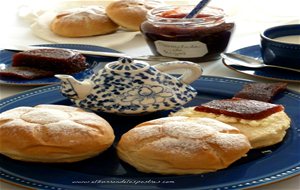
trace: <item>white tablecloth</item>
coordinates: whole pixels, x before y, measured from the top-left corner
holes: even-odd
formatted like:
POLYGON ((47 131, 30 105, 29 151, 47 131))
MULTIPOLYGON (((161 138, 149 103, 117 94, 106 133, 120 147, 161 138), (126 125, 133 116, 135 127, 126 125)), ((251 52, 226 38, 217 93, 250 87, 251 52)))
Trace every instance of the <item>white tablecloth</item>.
MULTIPOLYGON (((298 0, 287 0, 283 1, 279 0, 253 0, 249 1, 233 0, 212 0, 211 4, 224 8, 227 13, 236 21, 236 29, 228 48, 229 52, 244 47, 257 44, 259 43, 259 34, 263 29, 272 26, 289 23, 300 23, 300 13, 298 4, 298 0)), ((0 10, 1 27, 0 34, 0 47, 11 44, 21 44, 25 45, 51 43, 36 36, 29 27, 30 23, 19 17, 20 9, 23 15, 30 9, 38 14, 49 9, 50 5, 59 1, 45 1, 39 0, 24 1, 10 0, 1 5, 0 10), (30 5, 25 9, 23 5, 30 5)), ((145 55, 151 54, 150 50, 141 35, 138 34, 131 40, 122 44, 114 44, 110 47, 132 56, 145 55)), ((249 79, 259 81, 263 80, 237 73, 225 67, 220 60, 211 62, 201 63, 204 70, 204 75, 209 75, 229 77, 249 79)), ((293 190, 300 189, 300 176, 273 184, 257 188, 267 190, 293 190)), ((0 99, 34 88, 32 87, 2 85, 0 88, 0 99)), ((17 189, 23 189, 12 185, 0 182, 0 189, 6 190, 17 189)), ((290 83, 288 86, 289 88, 300 92, 299 84, 290 83)), ((82 1, 79 3, 91 3, 91 1, 82 1)), ((181 4, 188 1, 178 1, 177 3, 181 4)), ((190 0, 189 3, 198 3, 190 0)), ((75 1, 70 2, 73 6, 75 1)))

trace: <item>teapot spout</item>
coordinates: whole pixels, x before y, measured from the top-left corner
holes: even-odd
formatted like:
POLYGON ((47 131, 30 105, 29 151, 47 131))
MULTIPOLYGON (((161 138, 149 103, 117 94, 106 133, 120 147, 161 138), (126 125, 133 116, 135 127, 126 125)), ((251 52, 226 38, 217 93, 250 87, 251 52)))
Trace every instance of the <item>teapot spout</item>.
POLYGON ((58 74, 54 76, 61 80, 61 91, 63 95, 68 97, 71 99, 83 99, 88 96, 91 92, 93 88, 93 84, 92 81, 88 80, 80 81, 76 80, 73 76, 69 75, 58 74))

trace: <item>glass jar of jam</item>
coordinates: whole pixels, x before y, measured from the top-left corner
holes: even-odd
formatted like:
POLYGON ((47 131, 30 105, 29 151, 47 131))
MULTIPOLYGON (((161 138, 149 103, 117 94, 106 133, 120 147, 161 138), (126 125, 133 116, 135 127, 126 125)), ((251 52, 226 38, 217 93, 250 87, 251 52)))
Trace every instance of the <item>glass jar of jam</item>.
POLYGON ((184 6, 180 7, 170 6, 156 8, 148 12, 146 21, 141 24, 140 29, 146 40, 153 54, 158 55, 196 62, 202 62, 214 60, 220 58, 220 53, 224 52, 228 44, 234 28, 234 23, 227 21, 223 10, 218 8, 210 7, 206 7, 194 18, 183 18, 192 10, 193 6, 184 6))

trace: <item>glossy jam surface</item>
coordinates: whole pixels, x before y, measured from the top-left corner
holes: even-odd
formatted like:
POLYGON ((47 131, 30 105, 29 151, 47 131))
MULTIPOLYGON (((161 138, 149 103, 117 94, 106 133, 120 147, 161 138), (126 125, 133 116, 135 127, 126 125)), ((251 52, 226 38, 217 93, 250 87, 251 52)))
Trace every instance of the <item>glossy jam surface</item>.
POLYGON ((223 114, 227 116, 241 118, 241 119, 256 120, 262 119, 271 115, 274 113, 284 110, 284 106, 254 100, 240 99, 236 98, 234 99, 216 100, 203 104, 199 106, 195 107, 195 111, 199 111, 204 112, 218 114, 223 114))
POLYGON ((157 18, 165 18, 165 20, 157 22, 148 20, 141 25, 141 30, 153 54, 176 58, 189 61, 200 62, 214 60, 219 58, 220 53, 224 52, 228 44, 234 28, 234 22, 229 23, 223 20, 223 17, 219 17, 207 14, 199 14, 196 19, 189 24, 186 24, 186 20, 184 18, 187 14, 174 10, 169 10, 157 15, 157 18), (158 47, 161 43, 163 47, 158 47), (194 54, 189 52, 194 51, 194 54))

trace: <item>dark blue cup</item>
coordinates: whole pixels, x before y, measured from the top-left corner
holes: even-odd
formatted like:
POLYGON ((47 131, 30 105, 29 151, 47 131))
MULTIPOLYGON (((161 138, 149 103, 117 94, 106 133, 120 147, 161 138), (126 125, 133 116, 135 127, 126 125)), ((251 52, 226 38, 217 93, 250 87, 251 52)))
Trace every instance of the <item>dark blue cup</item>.
POLYGON ((294 24, 290 25, 286 25, 278 26, 266 29, 265 31, 261 33, 261 50, 262 58, 265 64, 273 65, 277 65, 287 67, 293 68, 300 69, 300 45, 299 41, 300 35, 300 24, 294 24), (279 41, 280 37, 293 37, 298 40, 294 42, 288 42, 280 40, 279 41))

